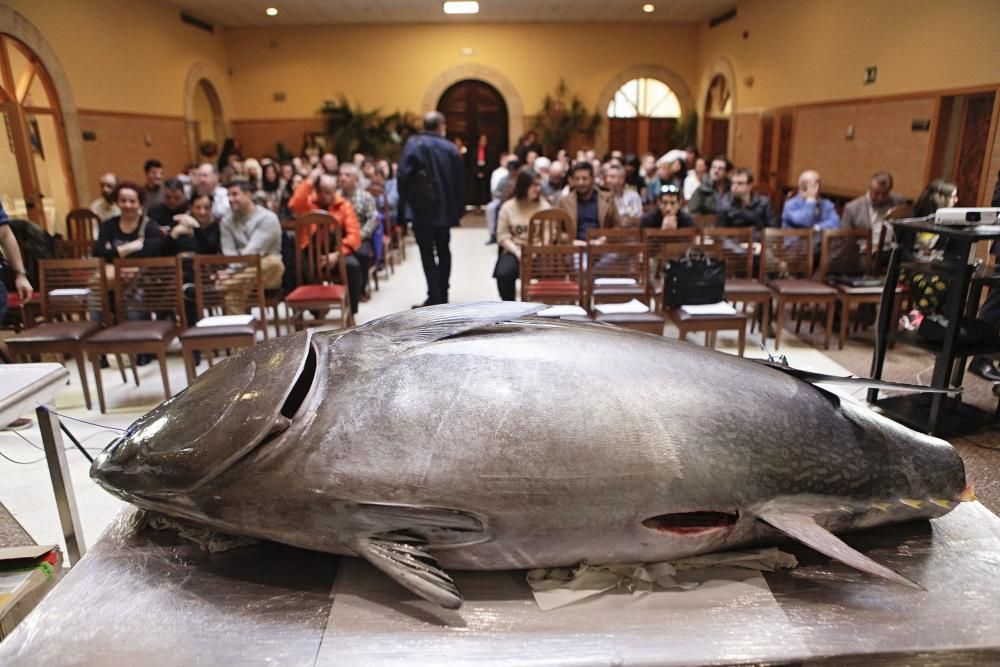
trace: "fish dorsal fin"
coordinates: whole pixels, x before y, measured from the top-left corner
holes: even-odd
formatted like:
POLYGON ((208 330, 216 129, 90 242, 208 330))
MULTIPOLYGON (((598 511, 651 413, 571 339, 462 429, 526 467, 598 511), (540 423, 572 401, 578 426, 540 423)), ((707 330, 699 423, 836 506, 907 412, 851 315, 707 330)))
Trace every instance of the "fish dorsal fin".
POLYGON ((893 382, 853 376, 834 376, 791 367, 784 364, 768 360, 754 359, 753 361, 762 365, 782 372, 811 384, 836 384, 870 388, 907 390, 928 393, 957 394, 962 392, 962 388, 939 388, 920 385, 893 382))
POLYGON ((428 306, 386 316, 358 327, 355 331, 360 334, 377 334, 386 338, 398 349, 406 349, 439 340, 481 327, 508 321, 533 314, 547 307, 543 304, 501 301, 497 302, 477 302, 428 306))
POLYGON ((923 587, 891 569, 880 564, 854 549, 817 523, 811 515, 772 509, 762 513, 758 513, 757 517, 777 530, 823 554, 862 572, 874 575, 905 586, 925 590, 923 587))
POLYGON ((441 569, 435 560, 425 549, 421 540, 402 533, 386 533, 374 535, 360 536, 348 543, 359 555, 398 583, 419 596, 446 609, 457 609, 462 606, 463 599, 460 592, 449 575, 441 569))

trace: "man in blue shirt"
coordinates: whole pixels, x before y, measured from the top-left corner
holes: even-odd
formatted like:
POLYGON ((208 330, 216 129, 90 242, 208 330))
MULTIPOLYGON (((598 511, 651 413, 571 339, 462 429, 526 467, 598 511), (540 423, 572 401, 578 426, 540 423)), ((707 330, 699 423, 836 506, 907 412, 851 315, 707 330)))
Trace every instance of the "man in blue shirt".
POLYGON ((836 229, 840 227, 840 219, 832 201, 819 196, 821 181, 819 173, 813 170, 806 170, 799 176, 799 192, 793 197, 786 201, 782 213, 782 228, 813 229, 818 234, 825 229, 836 229))

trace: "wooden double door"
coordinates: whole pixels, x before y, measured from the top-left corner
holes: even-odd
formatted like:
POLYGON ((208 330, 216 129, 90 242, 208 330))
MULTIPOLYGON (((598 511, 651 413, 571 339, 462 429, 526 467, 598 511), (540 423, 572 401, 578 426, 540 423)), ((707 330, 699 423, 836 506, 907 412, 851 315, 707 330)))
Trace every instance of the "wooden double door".
POLYGON ((458 82, 447 89, 438 102, 437 108, 446 118, 448 139, 461 143, 466 177, 466 204, 471 205, 483 205, 489 201, 489 176, 498 164, 500 153, 507 151, 509 146, 507 106, 503 96, 491 85, 482 81, 469 79, 458 82), (486 136, 486 163, 483 169, 478 164, 478 143, 482 135, 486 136))

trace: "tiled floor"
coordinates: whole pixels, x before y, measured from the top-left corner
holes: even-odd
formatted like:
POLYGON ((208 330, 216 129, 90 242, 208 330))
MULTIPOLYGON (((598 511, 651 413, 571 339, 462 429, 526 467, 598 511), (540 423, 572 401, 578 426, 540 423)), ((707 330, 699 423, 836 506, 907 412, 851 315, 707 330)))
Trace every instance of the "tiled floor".
MULTIPOLYGON (((17 432, 0 431, 0 453, 17 461, 33 463, 18 465, 0 457, 0 501, 39 543, 62 543, 61 531, 45 463, 41 459, 41 441, 37 427, 17 432)), ((86 420, 94 424, 65 420, 72 433, 94 454, 114 439, 115 429, 123 428, 164 399, 156 363, 139 368, 141 385, 123 384, 116 369, 106 369, 103 375, 109 412, 103 415, 85 408, 75 368, 71 368, 71 381, 56 399, 56 409, 69 417, 86 420)), ((495 245, 485 246, 486 232, 481 228, 454 229, 452 240, 453 268, 450 297, 453 302, 498 299, 495 283, 490 276, 498 253, 495 245)), ((359 311, 359 324, 409 307, 426 299, 425 285, 417 249, 410 240, 406 260, 359 311)), ((94 543, 118 509, 120 503, 93 483, 88 476, 89 462, 75 449, 67 453, 82 521, 85 543, 94 543)), ((833 374, 846 374, 845 370, 814 348, 788 334, 782 349, 794 366, 833 374)), ((168 359, 172 390, 178 391, 187 384, 179 352, 168 359)), ((719 334, 719 349, 735 353, 736 337, 734 332, 719 334)), ((765 357, 759 343, 759 335, 750 335, 747 342, 747 357, 765 357)), ((665 335, 676 338, 677 332, 669 326, 665 335)), ((697 333, 692 340, 699 345, 704 339, 697 333)))

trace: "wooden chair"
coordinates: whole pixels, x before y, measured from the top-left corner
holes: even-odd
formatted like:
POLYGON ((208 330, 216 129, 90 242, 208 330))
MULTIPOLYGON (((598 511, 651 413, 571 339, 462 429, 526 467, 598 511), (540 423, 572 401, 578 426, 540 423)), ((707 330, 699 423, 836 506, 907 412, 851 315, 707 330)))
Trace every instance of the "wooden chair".
POLYGON ((561 208, 551 208, 534 213, 529 219, 529 228, 528 243, 540 245, 552 245, 568 243, 572 243, 570 232, 573 223, 568 213, 561 208))
POLYGON ((42 354, 58 354, 62 360, 71 355, 76 362, 87 409, 91 409, 91 399, 86 371, 83 341, 100 330, 102 323, 110 323, 110 309, 103 261, 99 259, 54 259, 39 261, 39 295, 43 323, 6 340, 11 355, 24 361, 42 354))
POLYGON ((522 251, 520 266, 520 292, 522 301, 536 301, 552 305, 561 304, 584 306, 584 247, 569 244, 547 245, 527 243, 522 251))
MULTIPOLYGON (((824 232, 821 241, 820 269, 817 280, 831 284, 837 291, 837 295, 840 306, 840 322, 838 340, 838 349, 844 348, 853 307, 863 304, 880 304, 884 285, 884 279, 877 284, 853 286, 849 284, 833 281, 838 276, 849 276, 875 278, 872 274, 874 256, 871 250, 871 233, 869 229, 831 229, 824 232)), ((898 320, 901 288, 897 287, 896 311, 893 321, 898 320)))
POLYGON ((585 307, 591 314, 595 321, 613 324, 662 336, 665 322, 663 315, 650 309, 652 294, 648 268, 647 247, 642 243, 603 243, 587 245, 587 274, 586 287, 589 301, 585 307), (628 302, 633 299, 643 303, 647 310, 642 313, 619 313, 611 314, 601 313, 597 307, 600 304, 628 302), (603 284, 604 279, 623 281, 623 284, 603 284))
POLYGON ((341 253, 336 264, 331 265, 326 262, 326 256, 341 248, 341 233, 339 223, 330 215, 323 213, 310 213, 292 221, 296 238, 309 237, 309 242, 304 251, 296 253, 296 288, 285 297, 285 303, 288 310, 288 331, 297 330, 305 326, 305 312, 319 313, 323 316, 309 322, 311 326, 319 326, 334 321, 326 318, 330 310, 340 310, 339 324, 342 328, 354 325, 349 296, 345 259, 341 253))
POLYGON ((80 240, 55 238, 54 243, 53 254, 55 258, 66 259, 80 259, 91 257, 94 242, 90 240, 80 240))
POLYGON ((86 208, 78 208, 70 211, 66 217, 66 222, 67 238, 72 241, 87 241, 92 246, 97 237, 102 222, 99 216, 86 208))
POLYGON ((261 272, 259 255, 237 256, 211 255, 195 255, 194 261, 196 312, 206 317, 180 334, 188 382, 192 383, 197 375, 194 360, 195 352, 205 353, 209 367, 213 365, 215 351, 248 348, 255 346, 257 332, 261 331, 267 340, 267 313, 261 272), (252 313, 252 308, 257 308, 261 318, 254 317, 249 323, 228 323, 217 318, 221 313, 222 317, 252 313))
POLYGON ((716 214, 694 214, 692 217, 696 228, 700 230, 717 226, 719 216, 716 214))
POLYGON ((662 310, 663 302, 663 291, 662 270, 665 262, 684 256, 689 249, 698 245, 699 241, 699 230, 695 228, 687 228, 673 229, 645 228, 642 232, 642 240, 647 248, 649 261, 652 266, 650 272, 650 277, 654 309, 658 312, 662 310))
MULTIPOLYGON (((764 232, 759 272, 760 280, 769 286, 776 301, 775 351, 779 349, 783 330, 786 307, 790 305, 815 307, 821 305, 826 307, 826 322, 824 344, 828 350, 833 324, 834 308, 837 298, 837 292, 833 287, 813 280, 813 229, 785 229, 765 228, 764 232)), ((803 308, 799 308, 796 320, 796 334, 800 329, 803 308)))
POLYGON ((167 347, 186 326, 183 292, 181 257, 115 259, 117 282, 115 292, 118 323, 86 339, 84 346, 92 364, 97 385, 99 404, 102 413, 106 411, 102 380, 98 360, 102 354, 127 354, 131 361, 134 379, 138 387, 139 382, 136 360, 137 354, 153 354, 158 360, 166 399, 171 396, 166 360, 167 347), (129 319, 133 317, 142 317, 146 319, 129 319))
POLYGON ((605 228, 589 229, 585 230, 585 239, 588 244, 596 242, 603 238, 607 243, 641 242, 641 229, 637 227, 629 228, 617 227, 619 228, 605 228))
POLYGON ((761 338, 766 342, 770 317, 771 290, 754 276, 754 254, 753 227, 710 227, 702 231, 702 246, 707 255, 726 261, 726 275, 725 300, 737 304, 743 303, 742 311, 746 312, 748 304, 754 304, 754 311, 750 329, 752 333, 757 321, 761 322, 761 338))

